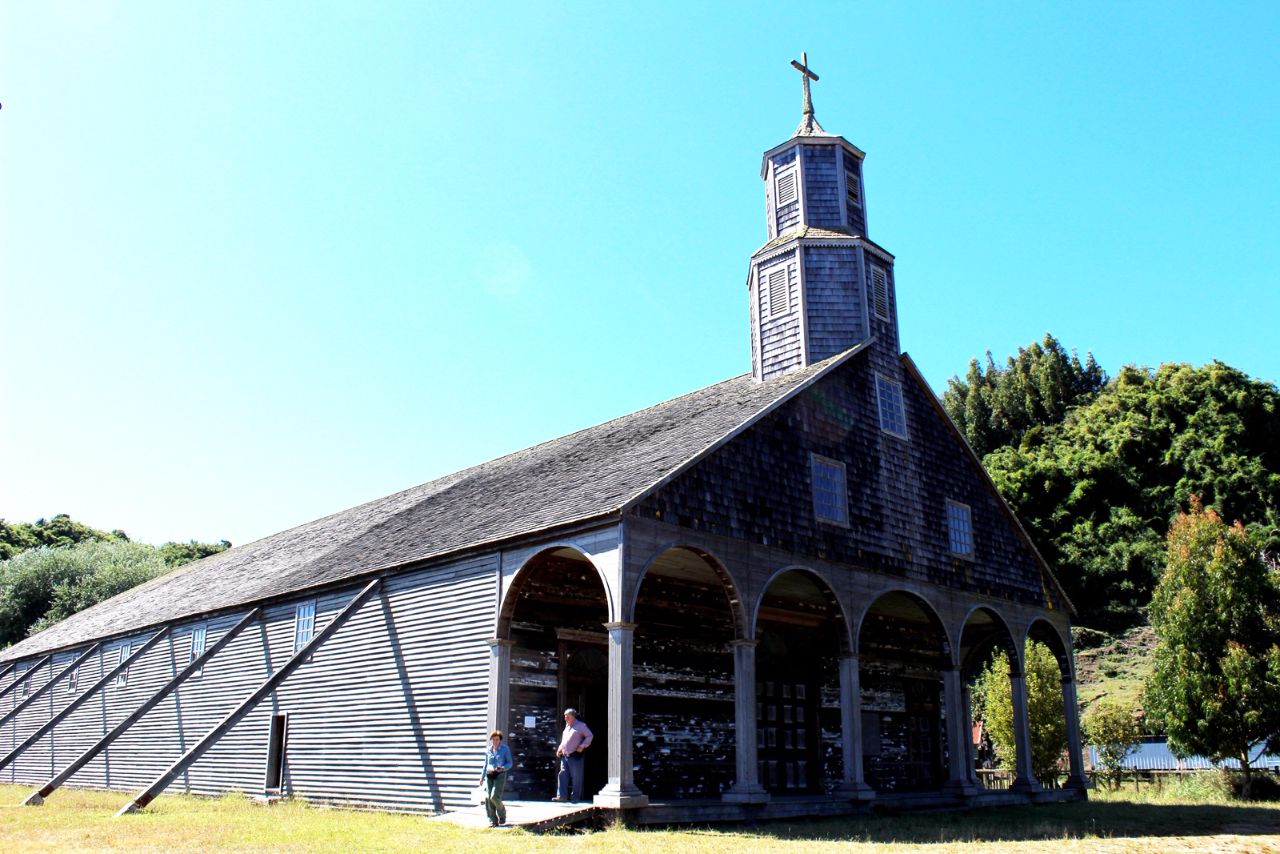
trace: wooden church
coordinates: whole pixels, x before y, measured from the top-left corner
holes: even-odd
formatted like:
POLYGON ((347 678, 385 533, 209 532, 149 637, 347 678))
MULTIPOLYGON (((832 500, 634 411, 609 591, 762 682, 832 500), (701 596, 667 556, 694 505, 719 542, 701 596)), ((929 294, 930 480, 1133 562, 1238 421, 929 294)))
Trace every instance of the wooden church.
POLYGON ((748 261, 752 372, 196 562, 82 612, 0 653, 0 780, 30 784, 35 805, 65 785, 129 790, 131 811, 165 791, 297 795, 321 803, 435 811, 464 804, 479 777, 487 730, 503 729, 516 758, 507 797, 551 798, 562 709, 573 705, 596 734, 587 756, 587 785, 596 805, 662 820, 837 813, 883 803, 934 805, 1081 797, 1084 787, 1069 629, 1072 604, 899 342, 894 256, 869 238, 862 151, 815 121, 806 63, 796 63, 804 83, 804 116, 794 135, 762 156, 767 239, 748 261), (995 649, 1008 652, 1019 749, 1012 788, 985 789, 975 771, 969 684, 995 649), (1069 746, 1064 788, 1042 785, 1031 772, 1025 683, 1019 666, 1027 638, 1046 642, 1060 661, 1069 746))

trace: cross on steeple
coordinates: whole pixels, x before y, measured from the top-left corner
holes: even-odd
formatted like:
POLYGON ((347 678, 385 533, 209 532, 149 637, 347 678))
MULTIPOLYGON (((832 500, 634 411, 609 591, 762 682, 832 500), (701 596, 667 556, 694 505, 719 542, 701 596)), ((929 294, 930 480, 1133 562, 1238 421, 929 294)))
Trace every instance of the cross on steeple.
POLYGON ((817 121, 814 114, 810 90, 810 80, 819 81, 819 76, 809 68, 807 62, 807 52, 802 51, 800 62, 792 60, 791 65, 801 73, 803 89, 803 111, 802 120, 795 135, 816 134, 825 134, 824 130, 817 121))

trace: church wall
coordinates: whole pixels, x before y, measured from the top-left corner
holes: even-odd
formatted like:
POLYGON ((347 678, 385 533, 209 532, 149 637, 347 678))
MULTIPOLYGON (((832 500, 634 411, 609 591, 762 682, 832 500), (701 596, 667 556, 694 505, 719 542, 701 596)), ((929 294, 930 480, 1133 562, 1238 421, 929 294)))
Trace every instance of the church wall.
MULTIPOLYGON (((760 334, 761 342, 762 376, 766 378, 784 373, 801 365, 803 357, 801 341, 800 302, 799 290, 801 277, 798 272, 792 278, 789 299, 793 310, 783 315, 766 317, 761 324, 760 334)), ((772 257, 757 267, 772 267, 795 259, 797 252, 793 251, 772 257)), ((768 295, 758 288, 755 292, 758 302, 766 299, 768 295)), ((764 317, 764 305, 758 304, 755 308, 758 317, 764 317)))
POLYGON ((806 225, 826 228, 841 228, 841 209, 844 191, 840 185, 836 157, 838 150, 836 146, 826 145, 802 145, 806 204, 805 209, 806 225))
POLYGON ((856 248, 809 246, 804 250, 805 310, 807 318, 808 352, 810 361, 819 361, 848 349, 866 338, 865 305, 857 275, 856 248))
POLYGON ((878 360, 873 347, 871 367, 860 356, 833 372, 637 505, 635 515, 811 557, 829 560, 894 577, 916 580, 1030 604, 1043 604, 1048 591, 1030 549, 1016 532, 984 478, 924 395, 924 391, 880 351, 883 368, 896 367, 890 377, 901 381, 910 439, 903 440, 880 431, 872 370, 878 360), (810 481, 810 451, 846 463, 850 526, 846 527, 815 521, 810 481), (973 561, 951 558, 944 515, 947 497, 971 504, 976 552, 973 561))
MULTIPOLYGON (((775 234, 781 234, 796 228, 800 225, 800 206, 798 200, 787 205, 777 207, 774 213, 775 219, 775 234)), ((779 168, 794 162, 796 158, 796 149, 792 148, 771 158, 775 171, 779 168)))
POLYGON ((877 337, 878 348, 884 359, 896 359, 900 348, 898 331, 896 293, 893 264, 880 259, 869 252, 864 252, 863 281, 867 283, 867 313, 871 334, 877 337), (871 292, 872 270, 873 265, 885 271, 888 291, 888 320, 881 319, 876 315, 871 292))
MULTIPOLYGON (((278 711, 289 714, 284 790, 316 801, 430 810, 464 802, 478 775, 477 760, 483 753, 488 673, 488 640, 493 634, 498 583, 497 556, 489 555, 386 579, 382 595, 372 597, 303 665, 169 786, 168 790, 215 794, 234 789, 252 794, 264 791, 270 717, 278 711)), ((110 748, 74 776, 67 784, 135 790, 150 783, 292 655, 296 600, 266 608, 264 620, 250 625, 179 689, 130 728, 110 748)), ((125 686, 112 682, 0 775, 5 780, 40 785, 133 711, 187 663, 193 623, 183 624, 131 665, 125 686)), ((0 732, 0 748, 10 749, 74 697, 62 684, 0 732)), ((360 588, 351 587, 317 597, 315 631, 320 632, 360 588)), ((118 640, 81 666, 80 691, 117 662, 118 640)), ((208 620, 206 649, 243 616, 243 611, 208 620)), ((59 661, 37 674, 35 689, 81 651, 59 654, 59 661)), ((129 638, 135 650, 150 633, 129 638)), ((17 701, 6 697, 1 705, 8 711, 17 701)))

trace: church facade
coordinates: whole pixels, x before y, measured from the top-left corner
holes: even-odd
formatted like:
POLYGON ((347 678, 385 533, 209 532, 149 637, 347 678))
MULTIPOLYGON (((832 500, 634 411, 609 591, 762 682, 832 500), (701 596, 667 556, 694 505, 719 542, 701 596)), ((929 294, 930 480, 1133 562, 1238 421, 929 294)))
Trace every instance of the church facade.
POLYGON ((507 789, 532 800, 552 796, 561 710, 573 705, 596 733, 586 772, 594 804, 672 819, 837 812, 880 801, 935 804, 1082 797, 1084 786, 1070 639, 1071 603, 899 342, 894 257, 868 237, 862 151, 814 119, 807 64, 796 63, 805 81, 804 117, 795 135, 763 156, 767 240, 748 262, 751 373, 191 564, 74 616, 0 653, 0 781, 31 784, 36 805, 66 784, 131 790, 123 809, 140 808, 164 791, 297 795, 333 804, 437 811, 464 804, 478 779, 487 730, 503 729, 517 759, 507 789), (1019 751, 1014 785, 1000 792, 985 790, 976 773, 968 686, 995 649, 1008 653, 1019 751), (1062 788, 1044 786, 1032 773, 1022 650, 1031 639, 1046 643, 1059 659, 1069 744, 1062 788))

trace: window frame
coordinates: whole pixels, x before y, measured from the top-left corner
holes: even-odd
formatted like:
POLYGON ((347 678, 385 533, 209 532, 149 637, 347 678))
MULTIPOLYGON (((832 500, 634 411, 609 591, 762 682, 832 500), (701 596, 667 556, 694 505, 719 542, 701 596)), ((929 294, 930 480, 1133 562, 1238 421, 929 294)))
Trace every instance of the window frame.
POLYGON ((974 560, 975 550, 975 544, 972 509, 970 505, 949 498, 946 502, 946 516, 949 550, 952 557, 970 560, 974 560), (968 552, 956 551, 957 539, 967 542, 968 552), (960 516, 959 512, 952 511, 962 511, 964 527, 958 529, 955 522, 960 516))
POLYGON ((851 172, 846 168, 845 172, 846 184, 846 197, 857 209, 862 210, 862 192, 860 176, 855 172, 851 172))
POLYGON ((787 259, 780 263, 759 267, 757 271, 757 294, 760 304, 760 312, 762 320, 786 317, 792 314, 794 310, 791 294, 793 277, 799 273, 793 267, 795 259, 787 259), (784 295, 783 306, 780 310, 774 308, 774 291, 771 280, 775 273, 781 273, 783 278, 784 295))
POLYGON ((847 463, 810 451, 810 483, 814 517, 817 522, 845 528, 850 528, 847 470, 847 463), (843 518, 836 518, 823 514, 819 500, 819 489, 818 474, 820 466, 825 466, 837 471, 842 489, 828 490, 834 494, 838 505, 836 509, 842 511, 843 518))
MULTIPOLYGON (((207 648, 207 622, 192 627, 189 637, 189 644, 188 667, 204 654, 207 648), (197 647, 197 637, 200 639, 197 647)), ((201 676, 203 671, 203 664, 193 671, 190 678, 197 678, 201 676)))
POLYGON ((297 655, 315 636, 315 628, 317 608, 317 603, 315 599, 311 599, 295 604, 293 653, 297 655), (304 624, 306 628, 305 638, 303 631, 304 624))
MULTIPOLYGON (((124 664, 132 654, 132 641, 126 641, 118 647, 117 666, 124 664)), ((114 685, 121 687, 127 687, 129 667, 121 667, 114 680, 114 685)))
POLYGON ((904 440, 909 440, 905 403, 901 383, 876 372, 875 377, 875 386, 878 417, 878 421, 881 431, 888 434, 904 440), (886 407, 884 397, 884 389, 892 389, 896 404, 897 412, 900 417, 901 431, 893 429, 891 425, 886 423, 886 407))
POLYGON ((774 177, 774 203, 775 211, 780 210, 785 207, 799 202, 800 194, 799 183, 800 179, 798 166, 795 159, 787 164, 775 168, 774 177), (788 176, 792 178, 789 198, 784 201, 781 183, 788 176))

